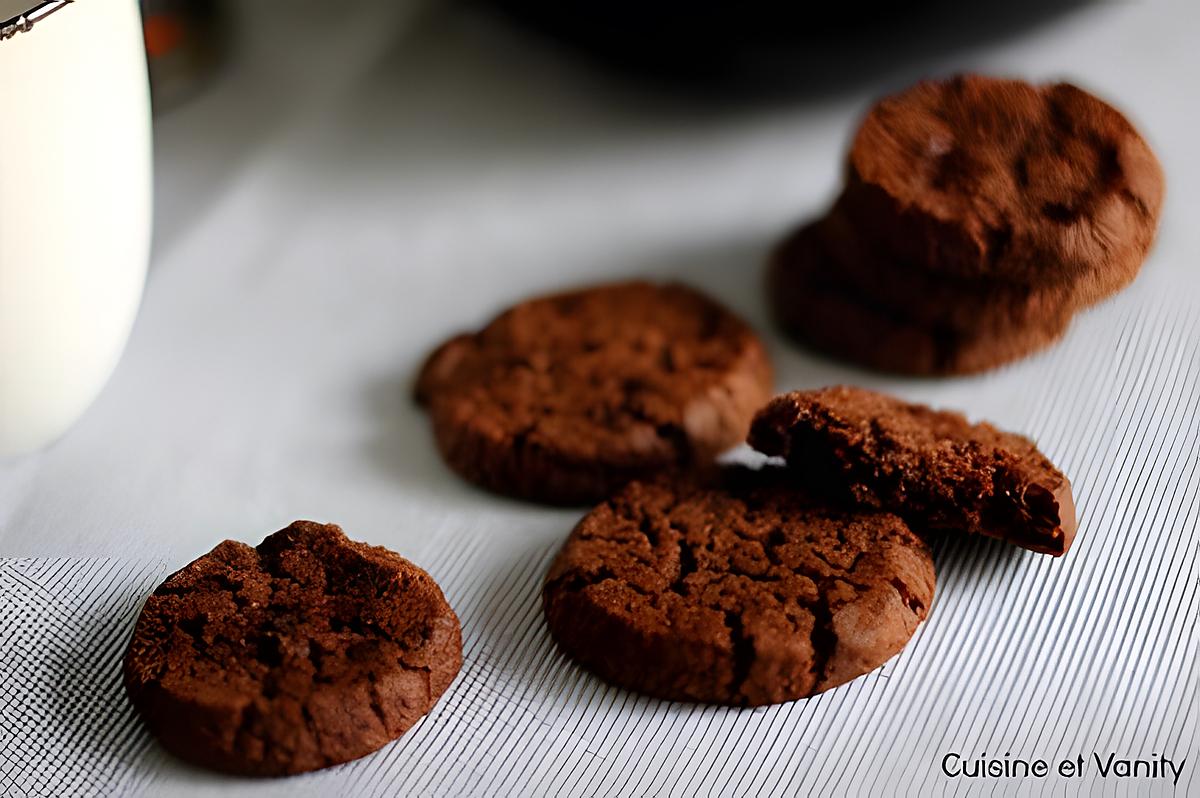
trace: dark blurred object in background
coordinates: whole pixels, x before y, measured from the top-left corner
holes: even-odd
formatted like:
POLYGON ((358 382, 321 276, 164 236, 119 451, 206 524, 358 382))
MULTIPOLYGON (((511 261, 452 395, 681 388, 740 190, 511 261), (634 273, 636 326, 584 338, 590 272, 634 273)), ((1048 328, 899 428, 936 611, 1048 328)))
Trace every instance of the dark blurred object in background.
POLYGON ((740 3, 670 0, 635 2, 628 0, 493 0, 500 8, 524 24, 586 53, 594 60, 636 76, 680 84, 703 83, 705 88, 728 87, 820 93, 838 89, 895 65, 898 58, 929 57, 1016 33, 1084 4, 1089 0, 928 0, 908 3, 792 2, 749 0, 740 3))
POLYGON ((229 36, 225 17, 215 0, 142 0, 143 21, 154 112, 159 113, 177 105, 196 94, 216 71, 227 53, 229 36))

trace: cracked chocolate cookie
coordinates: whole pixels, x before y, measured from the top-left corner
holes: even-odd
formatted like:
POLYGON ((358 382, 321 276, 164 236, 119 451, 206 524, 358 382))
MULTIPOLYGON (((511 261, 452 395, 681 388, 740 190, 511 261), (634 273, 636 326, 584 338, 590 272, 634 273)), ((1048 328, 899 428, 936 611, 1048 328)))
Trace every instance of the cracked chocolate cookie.
POLYGON ((784 458, 800 486, 866 507, 899 513, 919 528, 999 538, 1031 550, 1059 556, 1067 551, 1078 529, 1070 482, 1025 436, 999 430, 987 423, 970 423, 962 414, 933 409, 860 388, 839 386, 791 393, 776 398, 756 415, 748 442, 761 453, 784 458))
POLYGON ((772 394, 772 370, 764 347, 751 328, 715 301, 684 285, 630 282, 593 287, 530 300, 507 310, 477 333, 453 337, 430 356, 419 374, 415 395, 429 410, 437 443, 445 461, 462 477, 499 493, 555 505, 595 502, 628 481, 671 470, 690 470, 743 440, 752 415, 772 394))
POLYGON ((338 526, 298 521, 254 547, 228 540, 168 578, 145 602, 124 658, 123 678, 128 697, 149 729, 168 751, 194 764, 239 775, 276 776, 310 771, 362 757, 400 736, 430 710, 458 673, 462 660, 460 622, 430 575, 391 551, 348 540, 338 526))
POLYGON ((976 75, 961 75, 945 81, 925 81, 878 102, 867 115, 853 141, 848 158, 842 205, 860 232, 876 240, 901 261, 921 264, 933 272, 997 278, 1035 286, 1067 281, 1077 286, 1077 302, 1084 305, 1109 295, 1134 278, 1154 238, 1164 193, 1163 172, 1151 149, 1123 115, 1094 96, 1070 84, 1037 85, 976 75))
POLYGON ((1043 306, 1037 296, 1025 299, 995 295, 971 307, 967 299, 950 296, 946 288, 934 293, 934 302, 910 303, 898 306, 876 298, 854 282, 846 251, 831 244, 823 222, 812 223, 791 234, 773 253, 767 271, 768 300, 777 323, 796 340, 820 352, 883 371, 930 376, 980 372, 1030 354, 1054 342, 1063 334, 1071 318, 1070 308, 1043 306))
POLYGON ((811 501, 769 470, 765 472, 730 471, 716 487, 690 483, 634 482, 590 512, 574 529, 548 572, 543 591, 544 611, 550 630, 561 648, 584 667, 618 685, 665 699, 749 706, 785 702, 827 690, 877 668, 903 648, 929 610, 934 591, 934 566, 928 546, 895 515, 873 512, 844 512, 811 501))

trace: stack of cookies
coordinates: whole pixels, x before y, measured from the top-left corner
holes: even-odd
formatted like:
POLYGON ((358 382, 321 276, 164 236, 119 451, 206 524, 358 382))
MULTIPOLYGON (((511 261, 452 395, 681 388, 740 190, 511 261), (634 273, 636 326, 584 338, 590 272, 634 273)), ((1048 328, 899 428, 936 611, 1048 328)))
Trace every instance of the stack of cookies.
POLYGON ((1164 192, 1163 173, 1151 149, 1126 119, 1112 107, 1070 84, 1038 85, 978 76, 961 76, 944 82, 926 81, 874 105, 855 136, 845 164, 845 188, 827 215, 796 230, 773 254, 768 277, 771 303, 778 321, 800 341, 826 353, 882 370, 923 375, 971 373, 986 370, 1031 353, 1060 338, 1075 312, 1112 294, 1134 279, 1154 239, 1164 192))

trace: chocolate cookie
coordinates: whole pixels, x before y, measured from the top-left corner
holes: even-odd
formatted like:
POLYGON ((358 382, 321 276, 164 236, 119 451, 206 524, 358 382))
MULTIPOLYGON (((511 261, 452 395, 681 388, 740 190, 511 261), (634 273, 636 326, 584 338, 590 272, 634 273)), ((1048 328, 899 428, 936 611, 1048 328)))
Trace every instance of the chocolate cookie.
POLYGON ((1079 304, 1075 287, 1067 282, 1033 285, 979 276, 974 277, 932 272, 918 264, 904 262, 856 229, 838 203, 815 227, 826 255, 825 267, 830 277, 865 304, 894 309, 913 324, 929 329, 945 329, 961 337, 1012 338, 1032 329, 1048 331, 1055 337, 1065 329, 1079 304))
POLYGON ((692 483, 632 483, 592 511, 575 527, 548 573, 542 594, 549 629, 562 649, 579 663, 612 683, 665 699, 754 706, 802 698, 837 686, 878 667, 902 649, 929 610, 934 590, 934 567, 928 547, 894 514, 841 511, 811 501, 769 471, 757 474, 742 472, 714 488, 692 483))
POLYGON ((920 375, 967 374, 986 370, 1032 353, 1059 339, 1069 323, 1070 313, 1047 308, 1040 313, 1035 300, 1026 303, 1016 300, 991 312, 980 312, 978 323, 971 325, 969 307, 952 311, 954 299, 942 291, 932 302, 898 307, 873 297, 847 273, 870 267, 849 266, 832 251, 824 234, 824 222, 814 222, 793 233, 775 250, 767 267, 767 296, 777 322, 797 340, 817 350, 878 370, 920 375), (929 318, 940 312, 949 317, 938 323, 929 318))
POLYGON ((629 282, 588 288, 527 301, 501 314, 478 333, 453 337, 432 354, 421 371, 415 393, 431 414, 436 440, 446 462, 463 477, 499 493, 547 503, 574 504, 596 501, 630 480, 669 470, 709 463, 718 453, 742 441, 754 411, 771 396, 772 372, 765 349, 752 330, 729 311, 697 291, 681 285, 629 282))
POLYGON ((899 513, 916 527, 996 537, 1035 551, 1058 555, 1066 553, 1078 528, 1069 480, 1025 437, 996 429, 988 423, 971 424, 958 412, 939 411, 860 388, 839 386, 817 390, 793 392, 776 398, 756 415, 749 438, 750 445, 766 455, 783 457, 801 485, 867 507, 899 513))
POLYGON ((298 521, 254 547, 228 540, 168 578, 145 602, 125 656, 123 673, 126 692, 145 723, 166 749, 183 759, 205 767, 244 775, 275 776, 314 770, 361 757, 396 739, 428 712, 454 679, 462 663, 460 622, 429 575, 393 552, 348 540, 337 526, 298 521))
POLYGON ((1155 236, 1165 186, 1161 166, 1144 140, 1117 110, 1077 87, 1062 83, 1037 87, 1020 81, 969 75, 942 81, 925 81, 874 105, 851 144, 842 204, 859 231, 878 241, 902 262, 917 263, 935 272, 1006 280, 1039 286, 1066 282, 1076 287, 1079 304, 1091 303, 1116 291, 1135 276, 1155 236))

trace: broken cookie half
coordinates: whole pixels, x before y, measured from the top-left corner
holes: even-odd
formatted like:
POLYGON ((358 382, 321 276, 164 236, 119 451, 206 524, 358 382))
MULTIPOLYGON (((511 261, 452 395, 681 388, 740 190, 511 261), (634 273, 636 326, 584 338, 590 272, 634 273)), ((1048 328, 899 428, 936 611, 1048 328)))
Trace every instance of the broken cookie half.
POLYGON ((815 390, 792 392, 775 398, 756 415, 749 438, 750 445, 764 454, 784 458, 798 485, 861 506, 897 513, 918 529, 983 535, 1004 540, 1028 549, 1057 556, 1067 552, 1078 528, 1070 480, 1027 437, 1000 430, 987 423, 970 423, 962 414, 930 408, 857 387, 837 386, 815 390))

